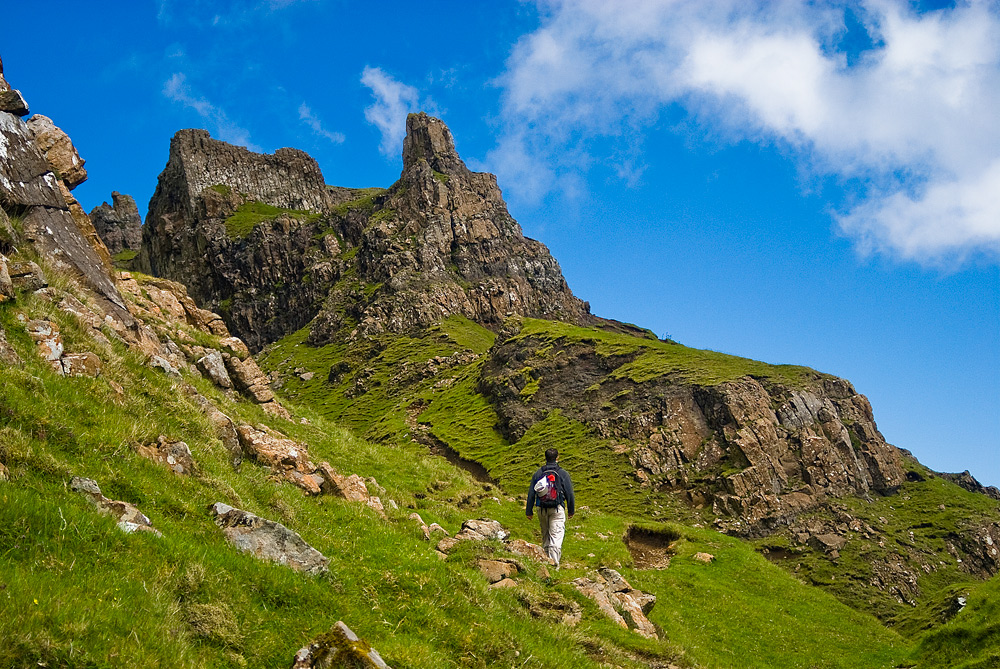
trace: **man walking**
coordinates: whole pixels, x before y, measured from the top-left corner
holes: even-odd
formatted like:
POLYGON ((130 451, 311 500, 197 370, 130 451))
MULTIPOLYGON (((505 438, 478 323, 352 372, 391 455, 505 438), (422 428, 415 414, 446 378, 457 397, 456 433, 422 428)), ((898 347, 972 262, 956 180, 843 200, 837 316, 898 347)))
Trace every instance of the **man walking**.
POLYGON ((574 493, 571 479, 568 473, 558 465, 558 449, 551 448, 545 451, 546 464, 536 471, 529 487, 526 509, 526 515, 529 519, 533 518, 533 510, 536 505, 539 509, 539 515, 542 538, 542 548, 553 562, 557 569, 560 563, 567 516, 572 518, 575 511, 574 493))

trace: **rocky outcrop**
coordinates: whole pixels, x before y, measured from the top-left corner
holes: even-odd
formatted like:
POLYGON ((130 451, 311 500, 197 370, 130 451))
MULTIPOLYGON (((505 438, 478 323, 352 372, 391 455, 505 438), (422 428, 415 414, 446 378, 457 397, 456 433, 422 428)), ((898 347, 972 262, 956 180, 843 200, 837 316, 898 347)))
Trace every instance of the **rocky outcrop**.
POLYGON ((313 321, 310 340, 315 344, 384 332, 405 333, 459 313, 494 329, 511 313, 591 323, 587 305, 573 297, 555 261, 543 245, 524 237, 503 201, 494 176, 469 171, 456 152, 450 132, 442 122, 423 114, 410 115, 401 178, 389 191, 326 188, 315 162, 303 153, 284 148, 269 157, 213 140, 204 131, 182 130, 172 139, 169 158, 150 204, 137 266, 140 270, 182 282, 200 305, 221 312, 230 328, 254 350, 313 321))
POLYGON ((581 577, 573 580, 573 584, 582 594, 593 600, 604 614, 623 628, 632 630, 644 637, 655 639, 658 635, 655 628, 646 616, 652 609, 657 599, 654 595, 634 589, 617 571, 607 568, 600 568, 594 578, 581 577))
POLYGON ((324 241, 315 217, 335 201, 327 189, 317 163, 305 153, 292 149, 280 149, 272 155, 257 154, 213 139, 203 130, 180 130, 171 141, 169 157, 152 198, 142 234, 141 251, 135 262, 140 271, 181 281, 198 303, 223 314, 230 327, 254 349, 306 324, 317 311, 320 300, 332 283, 334 268, 329 264, 330 248, 338 248, 335 235, 324 241), (239 212, 248 229, 237 229, 226 222, 239 212))
POLYGON ((171 440, 160 434, 156 443, 138 446, 136 450, 139 455, 165 466, 175 473, 182 475, 190 475, 196 472, 196 465, 189 447, 185 442, 178 440, 171 440))
POLYGON ((278 563, 299 571, 314 575, 325 573, 328 569, 329 560, 318 551, 303 540, 300 535, 282 525, 220 502, 212 505, 209 509, 228 541, 242 551, 253 555, 258 558, 278 563))
POLYGON ((70 483, 70 487, 73 491, 84 495, 101 513, 112 516, 117 522, 119 528, 128 533, 142 531, 160 535, 160 532, 153 528, 150 519, 139 511, 135 505, 126 502, 110 500, 103 495, 98 484, 92 479, 80 477, 74 477, 70 483))
POLYGON ((587 305, 572 295, 554 258, 543 244, 525 237, 516 221, 510 216, 493 174, 470 172, 457 153, 450 131, 442 121, 422 113, 409 115, 403 153, 403 170, 398 182, 376 202, 361 231, 352 228, 363 221, 346 221, 345 237, 357 237, 357 275, 365 287, 359 293, 353 284, 337 284, 311 328, 311 341, 315 344, 327 343, 339 335, 369 335, 384 331, 406 332, 432 324, 457 313, 493 329, 498 328, 507 316, 515 314, 581 323, 595 322, 587 305))
POLYGON ((27 123, 33 135, 38 146, 55 173, 67 186, 71 190, 87 179, 87 173, 84 167, 85 161, 81 158, 69 137, 61 128, 57 127, 49 117, 39 114, 34 114, 27 123))
POLYGON ((297 652, 291 669, 336 669, 342 667, 355 667, 359 669, 390 669, 378 653, 346 626, 342 621, 338 621, 331 630, 297 652))
POLYGON ((138 252, 141 245, 141 230, 142 220, 134 200, 131 196, 112 191, 112 205, 105 202, 91 210, 89 216, 98 234, 103 241, 110 254, 114 255, 129 250, 138 252))
POLYGON ((35 130, 22 120, 20 110, 0 110, 0 208, 20 218, 24 238, 57 267, 78 275, 99 300, 104 311, 128 328, 133 322, 109 273, 110 256, 87 217, 69 191, 84 178, 83 164, 68 137, 45 117, 36 116, 31 122, 35 130))
POLYGON ((795 383, 775 377, 740 377, 713 384, 687 382, 665 373, 636 381, 620 371, 642 354, 641 347, 622 355, 600 354, 594 342, 515 335, 521 330, 513 326, 497 340, 482 371, 478 388, 493 401, 504 435, 512 442, 519 440, 547 412, 557 408, 562 415, 585 425, 629 459, 640 485, 679 492, 694 506, 709 506, 721 520, 720 528, 742 535, 763 535, 830 498, 893 493, 906 479, 898 449, 886 443, 875 423, 870 404, 846 380, 811 372, 795 383), (529 381, 538 386, 523 392, 529 381))

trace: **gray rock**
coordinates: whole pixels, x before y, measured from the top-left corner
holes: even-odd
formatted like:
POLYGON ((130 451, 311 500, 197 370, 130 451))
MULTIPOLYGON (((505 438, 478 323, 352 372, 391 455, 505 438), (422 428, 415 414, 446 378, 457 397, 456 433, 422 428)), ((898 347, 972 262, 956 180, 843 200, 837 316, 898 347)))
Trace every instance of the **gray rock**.
POLYGON ((29 112, 28 106, 21 93, 17 90, 8 90, 0 90, 0 112, 6 112, 21 117, 26 116, 29 112))
POLYGON ((199 359, 196 364, 201 371, 211 380, 217 385, 223 388, 232 388, 233 384, 228 373, 221 353, 216 350, 209 350, 206 355, 199 359))
POLYGON ((16 298, 15 288, 9 273, 8 264, 7 260, 4 256, 0 255, 0 303, 16 298))
POLYGON ((111 516, 117 521, 118 527, 127 533, 138 531, 149 532, 161 537, 161 532, 152 527, 150 519, 140 512, 136 506, 126 502, 110 500, 103 495, 97 482, 89 478, 75 477, 70 481, 70 487, 73 491, 84 495, 100 512, 111 516))
POLYGON ((240 550, 259 558, 279 563, 301 572, 316 575, 327 572, 329 561, 320 552, 310 546, 296 533, 278 523, 264 519, 246 511, 236 509, 223 503, 216 503, 210 507, 210 511, 228 540, 240 550))
POLYGON ((47 287, 48 283, 45 274, 37 264, 31 261, 21 261, 17 262, 9 262, 8 267, 9 278, 14 288, 19 290, 32 292, 47 287))
POLYGON ((138 251, 141 245, 141 230, 142 220, 134 200, 131 196, 112 191, 112 206, 105 202, 91 210, 89 215, 96 230, 112 255, 128 250, 138 251))
POLYGON ((356 667, 360 669, 391 669, 376 651, 363 641, 341 621, 338 621, 329 633, 309 645, 302 648, 296 653, 292 669, 334 669, 342 667, 356 667))

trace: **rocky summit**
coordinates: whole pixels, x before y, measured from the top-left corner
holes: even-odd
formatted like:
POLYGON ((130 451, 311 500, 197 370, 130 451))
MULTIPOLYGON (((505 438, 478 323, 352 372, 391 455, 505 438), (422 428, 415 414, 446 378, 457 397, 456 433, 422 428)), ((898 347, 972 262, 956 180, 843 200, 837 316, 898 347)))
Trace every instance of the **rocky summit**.
POLYGON ((70 138, 50 118, 30 113, 22 95, 7 83, 0 61, 0 606, 0 667, 626 667, 996 667, 996 613, 1000 590, 1000 492, 962 474, 937 474, 882 437, 873 407, 848 381, 801 366, 775 365, 688 347, 636 326, 600 318, 570 291, 554 257, 512 219, 493 175, 469 171, 443 121, 421 113, 408 116, 400 179, 383 189, 328 186, 315 160, 295 148, 262 155, 212 139, 203 129, 176 132, 143 226, 133 199, 119 193, 87 215, 71 192, 88 174, 70 138), (577 501, 557 568, 542 549, 538 524, 525 517, 526 482, 550 446, 573 477, 577 501))
POLYGON ((289 148, 264 156, 211 139, 204 131, 180 130, 171 141, 169 158, 150 203, 137 268, 185 283, 193 298, 222 313, 230 328, 256 349, 311 322, 311 341, 317 344, 386 331, 400 334, 430 325, 454 313, 495 329, 512 314, 593 323, 587 305, 572 295, 555 260, 543 245, 526 237, 507 210, 493 175, 469 171, 457 153, 446 124, 423 113, 408 117, 402 176, 391 188, 346 189, 325 186, 318 165, 307 155, 289 148))

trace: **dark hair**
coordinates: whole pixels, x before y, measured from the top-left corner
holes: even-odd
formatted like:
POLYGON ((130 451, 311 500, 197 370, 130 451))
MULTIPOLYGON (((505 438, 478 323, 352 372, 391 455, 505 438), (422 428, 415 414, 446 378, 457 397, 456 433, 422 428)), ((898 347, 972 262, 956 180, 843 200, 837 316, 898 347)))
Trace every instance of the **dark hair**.
POLYGON ((546 463, 553 463, 557 461, 558 457, 558 450, 554 448, 550 448, 545 451, 546 463))

